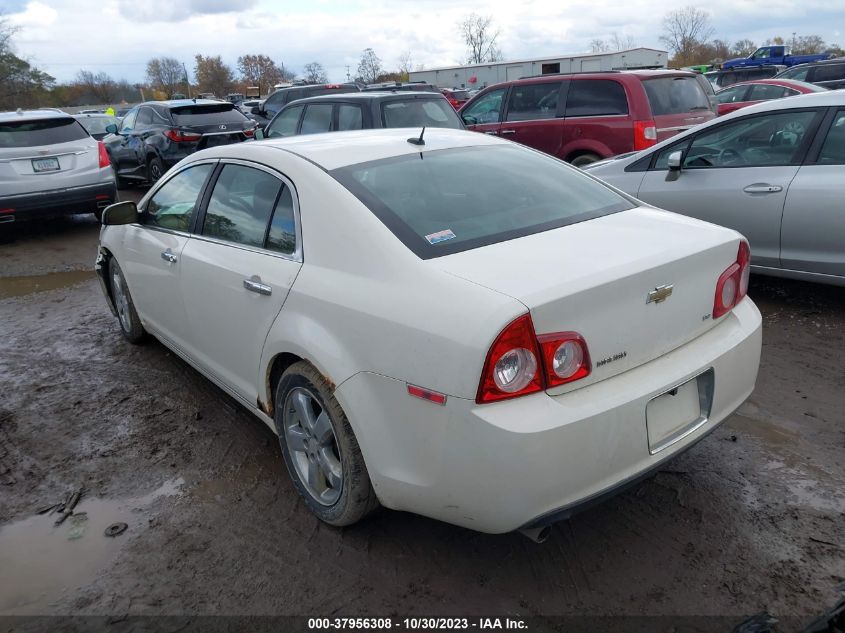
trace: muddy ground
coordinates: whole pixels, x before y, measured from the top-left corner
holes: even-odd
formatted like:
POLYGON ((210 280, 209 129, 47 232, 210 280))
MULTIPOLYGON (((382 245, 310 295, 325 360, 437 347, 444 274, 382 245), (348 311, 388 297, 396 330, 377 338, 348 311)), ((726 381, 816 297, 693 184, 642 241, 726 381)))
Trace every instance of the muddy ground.
POLYGON ((98 228, 92 216, 18 226, 0 245, 0 614, 100 614, 121 618, 127 614, 392 615, 429 614, 576 614, 667 615, 665 631, 674 616, 727 614, 734 620, 765 610, 780 617, 818 615, 837 600, 835 585, 845 579, 845 369, 845 292, 840 288, 754 277, 750 293, 764 314, 764 348, 757 388, 749 402, 715 432, 641 486, 556 526, 548 542, 539 546, 520 535, 488 536, 408 514, 382 510, 359 526, 340 530, 321 525, 305 508, 287 477, 274 434, 155 340, 138 348, 125 342, 102 297, 92 270, 98 228), (54 516, 35 514, 81 485, 86 489, 75 516, 54 528, 54 516), (127 522, 128 531, 112 539, 102 533, 112 522, 127 522))

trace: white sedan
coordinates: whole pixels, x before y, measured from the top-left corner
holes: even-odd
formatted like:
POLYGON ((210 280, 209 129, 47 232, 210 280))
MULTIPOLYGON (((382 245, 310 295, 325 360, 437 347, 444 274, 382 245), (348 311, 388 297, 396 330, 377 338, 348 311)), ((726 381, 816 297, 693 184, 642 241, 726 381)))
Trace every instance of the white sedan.
POLYGON ((464 131, 396 129, 308 136, 224 146, 195 153, 175 166, 139 203, 119 202, 105 212, 97 266, 106 296, 128 341, 139 342, 150 332, 276 430, 289 473, 310 510, 329 525, 351 525, 381 504, 493 534, 520 529, 539 539, 550 523, 641 478, 709 433, 747 398, 755 385, 761 346, 761 316, 747 295, 749 246, 737 232, 652 208, 551 157, 509 142, 464 131))

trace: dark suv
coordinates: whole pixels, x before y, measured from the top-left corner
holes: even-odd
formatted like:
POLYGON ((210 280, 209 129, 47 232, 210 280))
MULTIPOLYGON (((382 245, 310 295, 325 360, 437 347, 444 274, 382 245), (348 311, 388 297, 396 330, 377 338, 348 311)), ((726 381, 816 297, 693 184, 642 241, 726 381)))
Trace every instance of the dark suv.
POLYGON ((155 182, 171 167, 191 153, 209 147, 243 141, 253 137, 256 124, 237 109, 232 103, 213 100, 181 100, 146 102, 131 109, 118 125, 111 125, 106 128, 109 133, 103 140, 116 175, 118 188, 124 188, 133 182, 155 182))
POLYGON ((346 83, 342 84, 319 84, 295 86, 278 90, 265 99, 262 105, 252 109, 251 113, 260 126, 264 127, 284 106, 293 101, 325 94, 340 94, 356 92, 360 92, 360 87, 354 83, 346 83))
POLYGON ((363 92, 338 95, 326 95, 300 100, 285 107, 263 130, 256 133, 256 138, 266 138, 349 130, 410 127, 414 128, 437 127, 464 129, 460 118, 444 96, 440 93, 428 92, 402 91, 398 92, 363 92))
POLYGON ((685 71, 661 70, 644 70, 546 75, 524 78, 491 86, 476 95, 460 109, 459 113, 468 129, 500 136, 540 150, 579 166, 622 153, 644 149, 681 131, 715 117, 715 107, 708 96, 713 93, 702 75, 685 71))
POLYGON ((832 90, 845 88, 845 58, 838 58, 799 65, 789 68, 776 76, 780 79, 791 79, 815 84, 832 90))
POLYGON ((771 65, 739 67, 721 70, 711 71, 703 74, 713 85, 716 89, 722 89, 737 83, 761 79, 765 79, 774 77, 785 68, 784 66, 771 65))

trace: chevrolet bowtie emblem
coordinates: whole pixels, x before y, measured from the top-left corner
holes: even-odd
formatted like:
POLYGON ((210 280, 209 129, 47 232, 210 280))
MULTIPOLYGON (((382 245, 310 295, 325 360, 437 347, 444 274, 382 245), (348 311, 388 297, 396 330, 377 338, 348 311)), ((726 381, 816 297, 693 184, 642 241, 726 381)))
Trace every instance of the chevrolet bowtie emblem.
POLYGON ((668 284, 670 285, 663 285, 655 287, 654 290, 650 291, 647 296, 647 303, 659 303, 665 301, 668 297, 672 295, 674 285, 668 284))

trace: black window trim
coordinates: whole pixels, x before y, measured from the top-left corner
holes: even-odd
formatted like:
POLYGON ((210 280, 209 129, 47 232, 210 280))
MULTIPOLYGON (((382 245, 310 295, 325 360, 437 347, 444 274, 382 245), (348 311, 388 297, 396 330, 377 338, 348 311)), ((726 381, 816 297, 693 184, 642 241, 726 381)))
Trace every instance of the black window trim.
MULTIPOLYGON (((217 160, 217 164, 210 177, 206 182, 193 222, 190 238, 211 243, 301 263, 304 261, 304 251, 301 230, 299 200, 296 187, 291 179, 273 167, 254 161, 232 158, 222 158, 217 160), (288 254, 266 248, 270 227, 273 217, 271 212, 264 235, 264 246, 260 247, 237 243, 201 234, 208 205, 215 185, 225 165, 235 165, 257 169, 281 180, 284 186, 290 188, 293 205, 294 228, 296 247, 293 253, 288 254)), ((281 188, 276 199, 276 204, 282 192, 281 188)))
MULTIPOLYGON (((829 106, 815 133, 815 137, 806 154, 805 159, 802 165, 811 166, 820 165, 818 161, 821 150, 834 121, 839 113, 845 114, 845 107, 841 106, 829 106)), ((836 163, 826 163, 823 165, 832 165, 836 163)))

